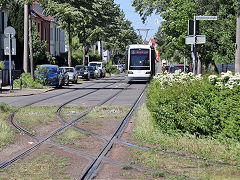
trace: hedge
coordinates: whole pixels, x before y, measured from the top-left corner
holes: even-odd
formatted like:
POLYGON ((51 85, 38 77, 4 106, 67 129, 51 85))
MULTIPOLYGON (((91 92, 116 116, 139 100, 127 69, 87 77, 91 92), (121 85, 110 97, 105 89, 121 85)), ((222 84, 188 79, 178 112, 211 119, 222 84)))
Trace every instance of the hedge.
POLYGON ((177 73, 171 75, 167 74, 160 75, 156 77, 151 81, 147 94, 147 106, 158 125, 165 133, 180 132, 184 133, 188 132, 198 136, 211 136, 215 138, 232 138, 240 140, 240 79, 238 74, 234 76, 230 77, 225 74, 218 76, 213 76, 197 77, 190 74, 185 74, 177 72, 177 73))

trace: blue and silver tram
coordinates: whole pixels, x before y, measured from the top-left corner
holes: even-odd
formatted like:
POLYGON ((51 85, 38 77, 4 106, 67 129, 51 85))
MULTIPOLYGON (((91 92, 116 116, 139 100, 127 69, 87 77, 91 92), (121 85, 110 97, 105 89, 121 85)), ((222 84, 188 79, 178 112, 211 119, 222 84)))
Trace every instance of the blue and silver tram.
POLYGON ((127 53, 126 62, 126 66, 128 82, 135 81, 150 81, 151 77, 155 74, 155 50, 149 45, 137 44, 135 45, 131 45, 127 46, 127 50, 126 55, 127 53))

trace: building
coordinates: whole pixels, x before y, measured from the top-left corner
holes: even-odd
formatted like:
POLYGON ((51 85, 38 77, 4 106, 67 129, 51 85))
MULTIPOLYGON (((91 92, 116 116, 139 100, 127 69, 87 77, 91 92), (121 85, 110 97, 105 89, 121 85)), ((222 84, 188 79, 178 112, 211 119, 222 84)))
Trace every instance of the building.
POLYGON ((158 49, 157 51, 157 46, 158 46, 156 42, 158 42, 154 39, 152 37, 148 43, 150 45, 153 47, 154 47, 156 54, 156 60, 159 61, 160 61, 160 57, 158 49))
POLYGON ((59 28, 60 24, 58 23, 57 18, 50 16, 48 16, 43 12, 44 8, 37 2, 33 2, 31 9, 32 11, 32 19, 36 26, 37 31, 40 33, 40 39, 46 41, 47 43, 47 48, 46 50, 53 56, 60 56, 60 54, 65 52, 65 32, 63 29, 59 28))

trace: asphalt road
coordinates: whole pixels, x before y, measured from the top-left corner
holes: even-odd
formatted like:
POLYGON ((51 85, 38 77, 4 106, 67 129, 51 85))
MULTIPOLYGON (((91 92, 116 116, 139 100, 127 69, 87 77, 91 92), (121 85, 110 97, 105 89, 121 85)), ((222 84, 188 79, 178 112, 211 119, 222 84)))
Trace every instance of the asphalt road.
MULTIPOLYGON (((70 84, 70 86, 64 86, 63 88, 43 93, 36 95, 27 96, 11 97, 0 97, 0 102, 3 102, 13 106, 24 106, 41 100, 41 102, 33 104, 40 106, 58 106, 68 101, 84 95, 90 94, 86 96, 73 101, 68 105, 85 106, 93 106, 99 103, 108 97, 112 96, 115 93, 124 88, 127 88, 116 97, 106 103, 105 105, 127 106, 131 106, 135 101, 142 91, 146 85, 146 83, 135 83, 128 85, 126 79, 125 74, 121 73, 123 74, 113 76, 108 78, 99 79, 97 80, 85 81, 81 84, 70 84)), ((142 102, 140 103, 144 103, 145 99, 144 95, 142 102)))

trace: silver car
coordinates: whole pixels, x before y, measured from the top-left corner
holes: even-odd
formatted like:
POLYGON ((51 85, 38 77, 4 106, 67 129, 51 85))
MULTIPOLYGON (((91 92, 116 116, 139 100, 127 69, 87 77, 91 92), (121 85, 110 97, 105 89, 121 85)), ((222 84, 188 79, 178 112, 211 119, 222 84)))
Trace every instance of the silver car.
POLYGON ((64 69, 65 69, 69 77, 69 81, 76 84, 78 79, 78 75, 77 72, 74 67, 60 67, 64 69))

